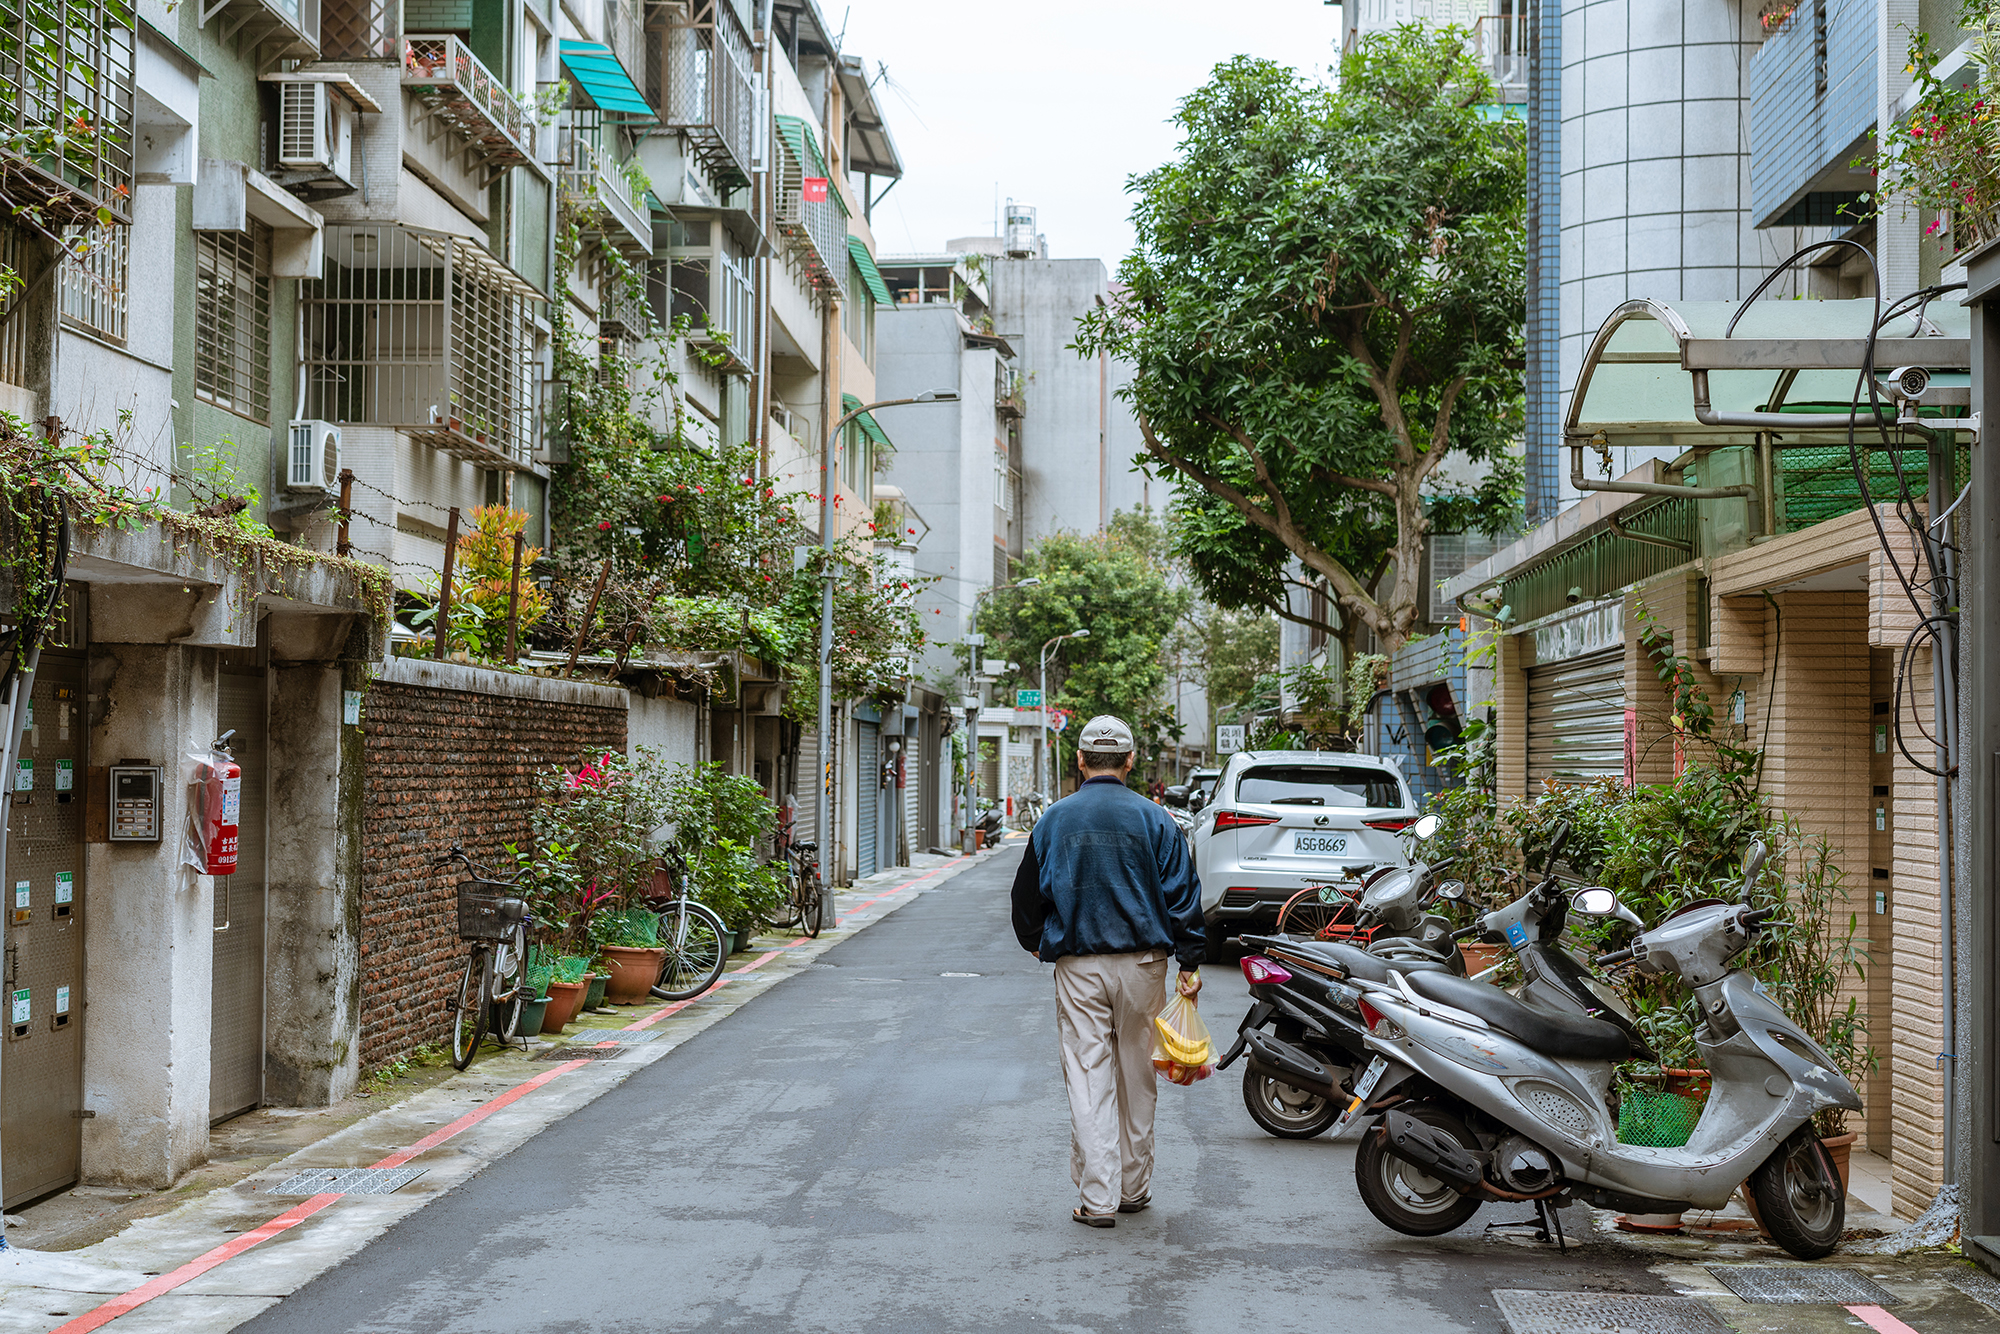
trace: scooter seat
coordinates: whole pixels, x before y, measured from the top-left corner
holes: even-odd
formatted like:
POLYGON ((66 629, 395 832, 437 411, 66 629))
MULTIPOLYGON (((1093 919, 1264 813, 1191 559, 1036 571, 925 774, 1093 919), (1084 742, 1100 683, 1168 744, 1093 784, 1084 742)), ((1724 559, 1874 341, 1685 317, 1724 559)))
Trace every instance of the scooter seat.
POLYGON ((1321 960, 1338 969, 1345 975, 1372 982, 1387 983, 1391 970, 1404 973, 1427 972, 1450 973, 1446 964, 1434 962, 1409 960, 1390 963, 1356 946, 1340 942, 1326 941, 1292 942, 1291 948, 1321 960))
POLYGON ((1572 1059, 1620 1061, 1631 1056, 1629 1035, 1614 1024, 1585 1016, 1565 1014, 1527 1004, 1496 987, 1443 972, 1421 972, 1408 975, 1408 988, 1419 996, 1480 1016, 1496 1029, 1511 1036, 1543 1055, 1572 1059))

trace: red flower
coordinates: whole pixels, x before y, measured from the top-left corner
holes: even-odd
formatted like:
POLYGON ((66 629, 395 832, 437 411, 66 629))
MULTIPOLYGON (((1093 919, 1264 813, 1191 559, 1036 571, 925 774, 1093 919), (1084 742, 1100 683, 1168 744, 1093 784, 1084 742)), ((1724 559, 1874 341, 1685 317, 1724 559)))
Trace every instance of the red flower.
POLYGON ((669 496, 664 494, 657 497, 658 503, 665 504, 672 503, 672 498, 669 496))
POLYGON ((603 521, 599 523, 598 528, 601 531, 607 531, 611 529, 613 525, 610 521, 603 521))

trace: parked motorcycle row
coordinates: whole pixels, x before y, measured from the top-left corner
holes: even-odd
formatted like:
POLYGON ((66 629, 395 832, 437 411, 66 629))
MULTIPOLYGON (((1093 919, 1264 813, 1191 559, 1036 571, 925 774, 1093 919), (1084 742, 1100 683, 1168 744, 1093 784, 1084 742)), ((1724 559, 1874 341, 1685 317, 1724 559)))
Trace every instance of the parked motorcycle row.
MULTIPOLYGON (((1363 1123, 1355 1169, 1360 1198, 1380 1222, 1408 1236, 1438 1235, 1461 1227, 1486 1203, 1534 1204, 1543 1235, 1562 1241, 1559 1207, 1573 1200, 1637 1215, 1720 1208, 1745 1183, 1765 1230, 1794 1256, 1814 1260, 1835 1250, 1844 1227, 1845 1195, 1831 1159, 1811 1128, 1814 1113, 1831 1108, 1861 1109, 1861 1099, 1833 1060, 1772 1001, 1740 959, 1773 913, 1749 905, 1749 890, 1767 855, 1761 842, 1751 845, 1741 886, 1684 907, 1649 928, 1607 888, 1566 888, 1552 873, 1568 831, 1557 832, 1540 880, 1517 899, 1457 931, 1433 908, 1466 894, 1444 861, 1376 870, 1354 900, 1360 944, 1283 935, 1241 937, 1253 1003, 1219 1069, 1245 1059, 1244 1094, 1251 1116, 1272 1136, 1305 1138, 1363 1123), (1698 1125, 1683 1148, 1620 1144, 1613 1068, 1622 1060, 1655 1060, 1616 991, 1561 942, 1571 916, 1623 923, 1630 943, 1593 960, 1598 970, 1620 965, 1679 981, 1697 997, 1702 1021, 1695 1038, 1714 1083, 1698 1125), (1522 981, 1510 990, 1470 976, 1460 943, 1475 938, 1512 949, 1522 981)), ((1427 816, 1411 829, 1419 850, 1438 825, 1427 816)))

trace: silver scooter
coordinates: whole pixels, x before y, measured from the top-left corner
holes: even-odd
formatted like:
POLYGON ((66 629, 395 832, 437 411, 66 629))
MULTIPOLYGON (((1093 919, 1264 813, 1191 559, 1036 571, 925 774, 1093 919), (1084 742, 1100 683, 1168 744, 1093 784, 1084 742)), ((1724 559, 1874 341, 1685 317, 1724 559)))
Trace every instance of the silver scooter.
POLYGON ((1844 1223, 1844 1195, 1830 1158, 1811 1128, 1813 1114, 1834 1107, 1860 1111, 1861 1099, 1830 1056, 1771 1001, 1749 970, 1732 965, 1774 910, 1750 908, 1747 892, 1767 853, 1759 841, 1745 858, 1745 902, 1702 901, 1686 906, 1649 931, 1609 890, 1590 888, 1572 896, 1572 912, 1620 919, 1643 929, 1628 948, 1598 958, 1599 966, 1629 961, 1645 973, 1676 977, 1695 992, 1702 1020, 1694 1038, 1712 1075, 1712 1091, 1689 1144, 1675 1149, 1621 1144, 1616 1140, 1612 1082, 1614 1064, 1632 1053, 1627 1030, 1600 1019, 1531 1005, 1486 984, 1437 972, 1390 973, 1383 982, 1355 980, 1371 1049, 1401 1078, 1391 1082, 1407 1094, 1360 1143, 1355 1166, 1363 1203, 1387 1226, 1409 1235, 1436 1235, 1456 1229, 1486 1201, 1532 1201, 1561 1238, 1554 1205, 1567 1196, 1630 1213, 1669 1213, 1722 1206, 1746 1179, 1766 1230, 1794 1256, 1814 1260, 1836 1249, 1844 1223))

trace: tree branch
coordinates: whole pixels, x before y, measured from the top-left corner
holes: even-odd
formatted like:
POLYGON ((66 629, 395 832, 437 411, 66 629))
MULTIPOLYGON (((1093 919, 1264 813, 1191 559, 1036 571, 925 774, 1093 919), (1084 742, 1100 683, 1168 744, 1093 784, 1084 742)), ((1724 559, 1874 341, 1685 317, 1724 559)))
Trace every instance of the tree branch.
POLYGON ((1424 459, 1418 475, 1420 479, 1427 476, 1439 466, 1447 451, 1449 431, 1456 400, 1468 381, 1468 375, 1461 373, 1448 382, 1441 394, 1437 415, 1434 423, 1428 456, 1424 459))

